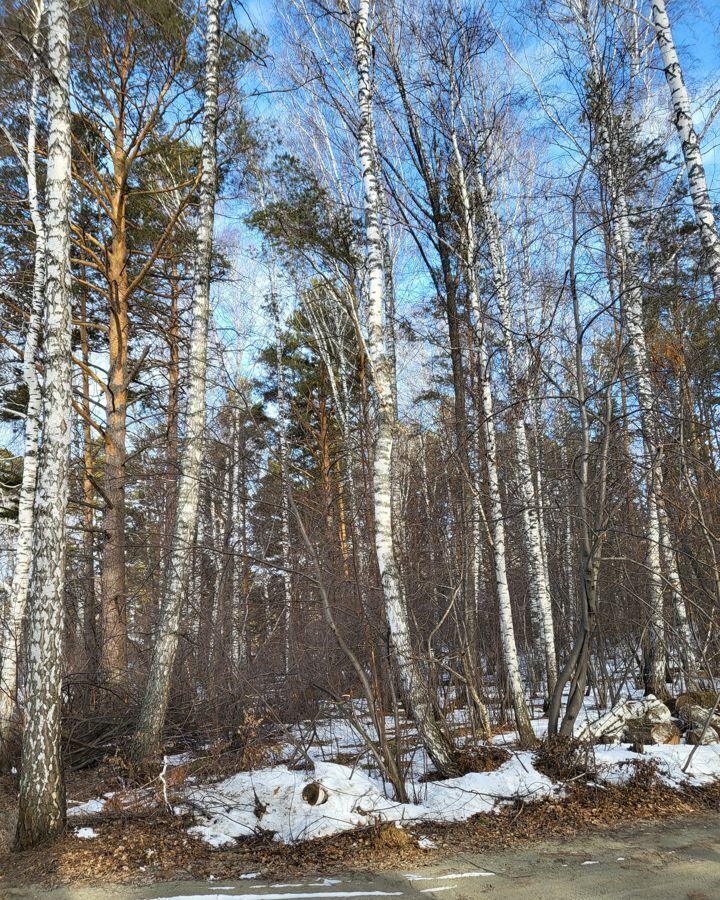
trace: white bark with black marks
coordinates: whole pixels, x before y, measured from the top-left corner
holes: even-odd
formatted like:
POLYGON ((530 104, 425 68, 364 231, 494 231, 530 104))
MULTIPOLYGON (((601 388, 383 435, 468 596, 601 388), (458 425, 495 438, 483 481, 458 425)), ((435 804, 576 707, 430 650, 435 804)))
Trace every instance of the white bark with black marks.
POLYGON ((521 397, 516 369, 517 365, 507 269, 499 222, 482 171, 478 165, 476 176, 476 184, 491 265, 493 281, 500 317, 500 336, 507 363, 511 401, 515 404, 513 430, 515 445, 519 492, 522 505, 523 535, 529 570, 528 577, 535 638, 544 655, 548 695, 552 694, 557 677, 557 666, 552 609, 547 579, 538 510, 539 506, 531 465, 525 418, 528 399, 521 397))
POLYGON ((36 158, 37 124, 41 75, 39 59, 40 29, 44 6, 43 0, 37 0, 32 43, 32 69, 30 99, 28 107, 28 131, 25 163, 29 208, 35 234, 35 246, 32 303, 23 353, 23 378, 29 395, 25 421, 23 469, 18 508, 18 533, 13 574, 8 600, 6 619, 1 623, 0 646, 0 769, 7 761, 7 746, 17 699, 18 655, 26 609, 32 557, 35 494, 37 477, 38 439, 42 397, 37 371, 36 360, 44 302, 46 233, 38 192, 36 158))
POLYGON ((688 180, 688 187, 698 227, 716 302, 720 302, 720 241, 709 195, 699 136, 694 127, 690 99, 684 80, 682 70, 675 46, 665 0, 651 0, 652 20, 673 107, 673 120, 680 142, 688 180))
POLYGON ((358 86, 358 103, 359 123, 357 137, 362 176, 365 222, 368 349, 376 398, 378 431, 373 464, 373 499, 375 518, 375 542, 393 656, 396 664, 405 703, 416 724, 422 741, 438 770, 447 776, 459 773, 452 744, 435 719, 431 695, 413 650, 406 601, 395 552, 392 507, 392 454, 396 421, 394 385, 396 374, 386 343, 383 322, 385 307, 385 277, 383 262, 382 211, 377 179, 373 114, 373 92, 371 68, 372 51, 369 30, 370 0, 360 0, 354 27, 354 47, 358 86))
POLYGON ((188 401, 186 419, 186 437, 181 456, 176 517, 169 571, 149 678, 136 733, 134 753, 138 759, 147 758, 158 750, 168 705, 172 673, 178 644, 181 612, 188 588, 194 539, 198 520, 199 485, 203 459, 206 410, 207 355, 210 312, 210 281, 217 174, 216 151, 220 41, 220 0, 206 0, 206 17, 204 99, 197 243, 192 302, 192 322, 189 356, 188 401))
POLYGON ((69 12, 67 0, 47 0, 48 105, 48 125, 45 227, 46 231, 45 324, 44 356, 45 366, 42 435, 35 503, 34 556, 30 591, 25 716, 26 723, 23 738, 17 841, 18 848, 26 848, 58 835, 65 826, 65 799, 61 758, 62 655, 65 576, 65 515, 68 499, 68 472, 72 425, 71 316, 69 219, 71 192, 71 127, 69 89, 69 12))
POLYGON ((520 738, 523 743, 533 743, 534 735, 527 707, 519 665, 507 573, 504 518, 498 473, 494 410, 489 363, 483 324, 484 319, 477 288, 475 225, 457 136, 454 131, 452 135, 456 162, 459 193, 463 215, 464 261, 466 272, 469 305, 474 317, 478 333, 478 374, 485 443, 485 457, 488 476, 488 491, 490 499, 490 528, 492 533, 499 612, 502 655, 512 704, 520 738))

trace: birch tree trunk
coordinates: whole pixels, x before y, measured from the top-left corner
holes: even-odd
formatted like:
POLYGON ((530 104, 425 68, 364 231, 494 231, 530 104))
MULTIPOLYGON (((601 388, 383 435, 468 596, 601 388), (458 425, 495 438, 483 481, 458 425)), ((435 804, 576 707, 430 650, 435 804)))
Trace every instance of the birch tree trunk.
POLYGON ((380 201, 376 174, 371 65, 371 43, 369 32, 370 0, 360 0, 354 30, 355 59, 358 81, 358 101, 359 123, 357 138, 362 174, 365 221, 368 345, 376 397, 378 430, 373 465, 373 496, 376 550, 390 635, 391 649, 398 672, 404 700, 424 745, 438 770, 446 776, 460 774, 454 747, 435 719, 431 695, 413 651, 406 600, 395 553, 392 508, 392 454, 396 421, 393 383, 396 377, 392 359, 386 349, 383 325, 385 278, 383 268, 383 248, 380 201))
POLYGON ((452 137, 457 169, 458 186, 463 215, 464 237, 464 263, 466 271, 468 299, 478 330, 478 374, 485 441, 485 453, 490 501, 491 529, 493 542, 495 570, 499 609, 502 654, 513 708, 521 742, 530 745, 535 739, 525 699, 518 658, 507 573, 504 520, 498 473, 496 440, 492 391, 490 381, 489 362, 483 326, 483 318, 477 287, 475 228, 467 185, 456 134, 453 130, 452 137))
MULTIPOLYGON (((648 577, 648 611, 646 669, 645 676, 646 690, 658 696, 665 695, 666 650, 661 545, 662 492, 663 474, 658 443, 659 426, 645 334, 642 290, 635 268, 635 257, 621 151, 614 130, 615 119, 592 31, 581 8, 578 21, 583 31, 593 81, 601 106, 597 123, 597 138, 601 163, 599 177, 606 186, 612 213, 609 228, 610 245, 618 272, 618 284, 623 324, 628 344, 628 367, 637 400, 642 438, 646 488, 646 569, 648 577)), ((624 112, 622 127, 632 126, 628 118, 632 106, 628 104, 624 112)), ((668 531, 666 541, 671 539, 668 531)))
POLYGON ((707 259, 707 266, 716 302, 720 302, 720 242, 708 190, 699 137, 693 124, 691 103, 684 81, 682 70, 675 46, 665 0, 651 0, 652 20, 673 107, 673 120, 680 142, 686 169, 690 196, 699 230, 701 243, 707 259))
POLYGON ((535 490, 525 420, 526 403, 519 389, 516 368, 517 363, 513 335, 513 328, 506 263, 497 216, 491 202, 483 173, 478 165, 476 182, 490 258, 497 303, 500 314, 501 330, 501 341, 506 356, 511 399, 516 407, 513 427, 521 502, 524 539, 529 568, 529 582, 531 598, 531 609, 534 613, 535 636, 544 653, 548 696, 552 694, 557 676, 557 671, 553 619, 538 514, 539 503, 535 490))
POLYGON ((662 471, 656 438, 655 401, 649 373, 649 361, 644 326, 642 292, 634 271, 634 261, 628 210, 624 191, 614 172, 616 154, 611 139, 601 137, 601 142, 607 154, 607 174, 614 213, 611 225, 611 242, 620 272, 619 282, 623 304, 624 324, 628 339, 628 355, 629 367, 638 403, 643 444, 646 485, 646 566, 649 584, 648 659, 646 686, 649 692, 661 697, 665 692, 664 681, 666 664, 663 586, 660 551, 661 544, 659 498, 662 487, 662 471))
POLYGON ((216 145, 220 43, 219 13, 221 0, 206 0, 205 76, 198 233, 192 301, 192 324, 189 355, 189 380, 185 443, 182 451, 172 552, 151 668, 134 741, 134 754, 137 759, 146 759, 158 750, 167 709, 172 673, 179 637, 180 617, 188 586, 192 557, 192 550, 198 517, 199 483, 203 458, 206 408, 207 352, 210 311, 210 281, 216 185, 216 145))
POLYGON ((2 625, 3 630, 0 651, 0 771, 8 765, 8 741, 17 699, 17 660, 27 602, 32 555, 34 507, 37 473, 38 437, 42 399, 36 368, 36 358, 43 307, 45 280, 45 251, 46 241, 45 226, 39 204, 36 163, 37 118, 40 89, 40 66, 38 60, 40 40, 40 26, 43 13, 43 0, 38 0, 35 9, 32 45, 33 57, 28 122, 27 149, 25 162, 30 212, 35 234, 35 242, 32 306, 23 353, 23 376, 28 392, 28 402, 25 422, 23 468, 18 509, 18 532, 14 570, 8 600, 6 621, 2 625))
POLYGON ((667 512, 662 503, 658 507, 661 544, 661 555, 670 589, 670 593, 674 618, 674 623, 680 646, 680 657, 685 678, 687 690, 693 690, 697 688, 698 666, 697 656, 695 650, 696 643, 689 621, 674 549, 667 512))
POLYGON ((49 77, 48 82, 48 138, 46 188, 45 371, 42 436, 35 504, 34 559, 29 607, 29 623, 26 718, 23 742, 16 844, 21 850, 58 835, 65 826, 65 799, 61 760, 62 647, 65 576, 65 514, 67 505, 72 393, 69 227, 71 177, 71 143, 69 86, 69 14, 67 0, 48 0, 47 8, 49 77))

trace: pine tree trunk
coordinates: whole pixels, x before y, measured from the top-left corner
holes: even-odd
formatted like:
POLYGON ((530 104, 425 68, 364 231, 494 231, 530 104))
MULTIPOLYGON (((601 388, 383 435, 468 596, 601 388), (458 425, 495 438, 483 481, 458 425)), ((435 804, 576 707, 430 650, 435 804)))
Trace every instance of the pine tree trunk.
MULTIPOLYGON (((17 699, 18 654, 27 602, 32 556, 34 509, 38 459, 38 437, 42 399, 36 368, 36 355, 42 318, 45 283, 45 253, 46 241, 45 226, 39 205, 36 168, 36 136, 41 73, 38 61, 34 58, 33 63, 28 119, 26 166, 29 207, 35 235, 35 244, 32 306, 23 353, 23 376, 28 392, 28 402, 25 422, 23 470, 18 509, 18 533, 13 576, 9 592, 6 621, 0 623, 2 641, 0 647, 0 772, 9 765, 8 742, 17 699)), ((43 0, 37 0, 32 45, 34 55, 39 52, 41 19, 43 14, 43 0)))
MULTIPOLYGON (((82 480, 83 500, 83 579, 83 640, 89 681, 93 682, 97 675, 98 667, 98 646, 96 620, 96 603, 94 545, 94 514, 95 490, 91 477, 93 469, 93 455, 91 421, 91 402, 89 369, 90 363, 90 350, 87 325, 83 324, 80 328, 80 340, 83 366, 81 374, 82 392, 83 476, 82 480)), ((80 286, 80 315, 82 323, 88 323, 87 291, 80 286)))
POLYGON ((271 271, 271 309, 275 333, 276 354, 278 453, 280 470, 281 554, 283 592, 283 606, 284 668, 287 677, 290 670, 290 651, 292 592, 292 578, 290 570, 290 549, 288 449, 287 442, 287 412, 285 394, 285 376, 282 357, 281 322, 275 287, 274 271, 271 271))
POLYGON ((45 290, 46 320, 42 439, 38 470, 34 535, 34 562, 30 595, 26 700, 16 844, 22 849, 58 835, 65 826, 65 799, 61 760, 62 652, 65 575, 65 515, 68 498, 68 474, 72 401, 69 225, 71 174, 71 142, 69 88, 69 14, 67 0, 48 0, 47 9, 49 78, 48 83, 48 134, 46 188, 46 271, 45 290))
POLYGON ((712 284, 716 302, 720 302, 720 242, 708 190, 699 137, 694 127, 690 100, 675 46, 665 0, 651 0, 652 19, 673 108, 673 119, 680 142, 688 180, 689 192, 700 234, 701 243, 707 258, 707 266, 712 284))
POLYGON ((358 110, 359 114, 358 145, 362 173, 365 219, 368 345, 376 397, 378 430, 373 465, 373 498, 376 550, 394 661, 397 667, 404 701, 417 726, 422 742, 439 771, 445 775, 457 775, 459 771, 452 743, 436 722, 430 691, 415 657, 412 645, 406 601, 395 552, 392 510, 392 454, 396 421, 393 383, 396 377, 392 359, 387 353, 383 324, 385 280, 383 269, 383 246, 380 202, 376 172, 371 65, 371 43, 368 31, 370 0, 360 0, 354 31, 354 44, 358 83, 358 110))
POLYGON ((206 0, 205 89, 202 137, 202 172, 200 184, 199 219, 192 305, 186 438, 181 457, 176 517, 171 558, 152 663, 134 742, 134 756, 143 761, 158 750, 168 706, 172 674, 178 644, 181 612, 187 593, 198 514, 199 488, 203 454, 206 405, 207 355, 210 312, 210 280, 216 184, 216 145, 220 41, 219 9, 221 0, 206 0))
POLYGON ((128 392, 128 351, 129 333, 127 224, 126 213, 127 191, 127 162, 124 147, 124 116, 120 115, 117 123, 113 158, 114 174, 114 191, 112 201, 112 219, 113 235, 108 254, 109 310, 109 328, 108 341, 109 369, 106 396, 106 420, 104 450, 104 490, 106 505, 103 521, 104 540, 101 565, 102 625, 101 670, 110 683, 121 689, 126 684, 128 668, 128 643, 126 602, 125 479, 128 392))

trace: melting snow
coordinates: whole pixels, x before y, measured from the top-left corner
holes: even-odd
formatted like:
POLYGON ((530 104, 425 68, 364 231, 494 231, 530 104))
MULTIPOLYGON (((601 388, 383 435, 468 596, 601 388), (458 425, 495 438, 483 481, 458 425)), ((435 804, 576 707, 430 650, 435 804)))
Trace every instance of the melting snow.
POLYGON ((317 762, 313 773, 295 771, 282 766, 251 772, 243 772, 217 784, 193 787, 187 794, 189 805, 198 815, 198 824, 188 829, 215 847, 230 844, 237 838, 264 831, 273 833, 276 840, 286 843, 330 835, 355 828, 386 822, 405 823, 424 820, 452 822, 465 820, 476 814, 491 812, 500 806, 518 799, 539 800, 550 796, 558 790, 551 780, 534 768, 531 753, 521 751, 493 772, 471 773, 458 778, 432 782, 417 786, 417 803, 401 804, 387 798, 380 784, 360 771, 338 764, 317 762), (312 806, 302 799, 303 788, 312 781, 321 782, 329 796, 325 803, 312 806))
POLYGON ((112 797, 112 793, 105 794, 100 798, 94 798, 83 803, 79 803, 66 811, 69 817, 98 814, 104 810, 106 800, 112 797))
POLYGON ((677 787, 686 782, 698 786, 710 784, 720 776, 720 744, 698 746, 686 773, 682 770, 693 747, 686 744, 667 745, 646 745, 642 755, 631 751, 627 745, 602 745, 594 747, 596 772, 608 783, 622 784, 631 778, 634 772, 634 763, 641 761, 651 761, 656 763, 659 776, 668 786, 677 787))
MULTIPOLYGON (((340 898, 382 896, 401 896, 403 892, 367 891, 347 891, 345 892, 299 893, 234 894, 227 897, 227 900, 292 900, 292 898, 312 898, 327 897, 340 898)), ((174 900, 217 900, 217 895, 197 895, 177 896, 174 900)))
POLYGON ((473 870, 473 871, 461 873, 453 873, 437 876, 427 876, 410 874, 405 876, 408 880, 415 881, 432 881, 453 880, 466 878, 483 877, 491 877, 496 874, 492 872, 479 870, 473 870))

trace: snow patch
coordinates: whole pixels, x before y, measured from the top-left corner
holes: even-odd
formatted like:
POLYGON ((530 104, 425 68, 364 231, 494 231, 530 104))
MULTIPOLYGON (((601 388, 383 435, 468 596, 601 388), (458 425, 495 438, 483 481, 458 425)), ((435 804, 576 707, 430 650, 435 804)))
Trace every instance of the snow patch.
POLYGON ((331 835, 356 828, 386 822, 406 823, 418 821, 458 822, 480 813, 488 813, 516 800, 534 801, 549 797, 558 791, 552 781, 535 769, 530 752, 519 752, 495 771, 467 774, 462 777, 415 786, 416 803, 400 804, 384 796, 382 785, 360 771, 338 764, 317 762, 313 773, 295 771, 282 766, 251 772, 243 772, 217 784, 193 787, 186 794, 189 809, 195 812, 199 823, 188 830, 216 848, 231 844, 238 838, 265 832, 271 832, 277 841, 286 843, 331 835), (302 798, 303 789, 313 781, 322 783, 328 796, 326 802, 312 806, 302 798))
POLYGON ((720 744, 698 746, 685 774, 682 770, 693 748, 685 744, 645 745, 643 755, 630 750, 628 745, 599 745, 594 748, 596 773, 605 781, 612 784, 624 784, 633 776, 635 767, 633 764, 642 761, 651 761, 656 763, 659 776, 665 784, 676 788, 685 783, 700 786, 711 784, 720 777, 720 744))
POLYGON ((411 881, 438 881, 480 877, 491 877, 497 874, 492 872, 479 870, 473 870, 473 871, 461 873, 453 873, 437 876, 426 876, 410 874, 404 876, 411 881))
POLYGON ((112 797, 113 793, 108 793, 99 798, 94 798, 87 801, 68 808, 67 813, 68 817, 91 815, 100 813, 104 811, 106 801, 112 797))

